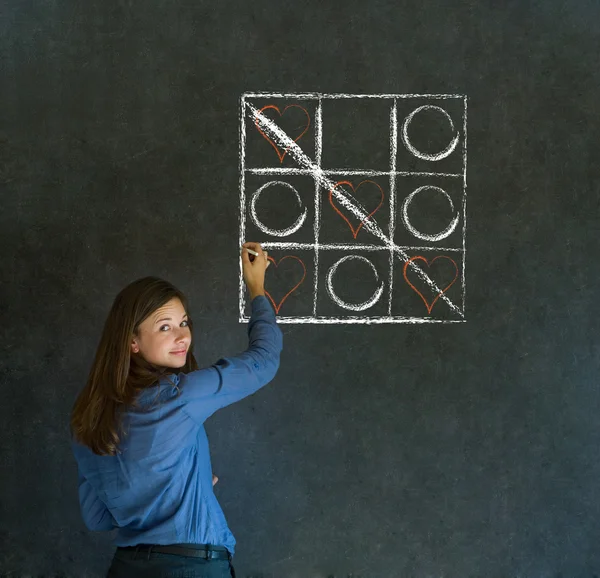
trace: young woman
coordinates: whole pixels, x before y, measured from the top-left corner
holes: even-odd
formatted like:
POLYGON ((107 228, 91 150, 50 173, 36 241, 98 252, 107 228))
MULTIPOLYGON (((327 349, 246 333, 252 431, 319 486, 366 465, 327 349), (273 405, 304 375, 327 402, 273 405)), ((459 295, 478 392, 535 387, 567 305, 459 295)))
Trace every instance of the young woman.
POLYGON ((235 541, 212 489, 217 479, 212 475, 208 442, 203 423, 217 410, 249 396, 271 381, 278 370, 283 338, 273 310, 264 293, 264 276, 269 263, 266 253, 258 243, 245 243, 241 252, 243 275, 251 300, 248 349, 236 356, 222 358, 210 367, 199 369, 193 354, 193 324, 188 314, 186 297, 168 282, 154 277, 140 279, 125 287, 117 296, 108 315, 87 383, 75 402, 71 417, 72 448, 78 465, 80 506, 84 522, 90 530, 103 531, 117 529, 114 542, 117 547, 107 578, 159 578, 183 575, 199 578, 222 578, 236 575, 232 565, 235 541), (259 255, 251 258, 245 248, 255 251, 259 255))

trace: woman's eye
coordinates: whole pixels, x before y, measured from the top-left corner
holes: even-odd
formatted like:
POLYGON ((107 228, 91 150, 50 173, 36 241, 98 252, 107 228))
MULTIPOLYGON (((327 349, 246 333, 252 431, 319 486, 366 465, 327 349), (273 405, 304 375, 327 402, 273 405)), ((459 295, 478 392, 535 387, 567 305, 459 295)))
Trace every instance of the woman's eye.
MULTIPOLYGON (((182 324, 186 324, 183 326, 187 327, 189 323, 188 320, 184 320, 183 322, 182 320, 182 324)), ((165 327, 168 328, 169 328, 169 325, 165 324, 166 325, 161 326, 160 330, 162 331, 165 327)))

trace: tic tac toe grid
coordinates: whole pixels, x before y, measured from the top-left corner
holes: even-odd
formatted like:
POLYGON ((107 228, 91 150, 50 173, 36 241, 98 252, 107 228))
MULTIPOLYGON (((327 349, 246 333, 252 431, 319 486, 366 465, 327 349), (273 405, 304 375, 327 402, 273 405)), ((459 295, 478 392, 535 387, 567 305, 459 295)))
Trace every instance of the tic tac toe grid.
MULTIPOLYGON (((467 129, 467 99, 465 95, 445 94, 378 94, 268 93, 256 92, 242 94, 240 110, 240 244, 245 243, 248 218, 265 234, 265 239, 255 239, 264 249, 290 255, 299 250, 311 252, 311 262, 306 263, 305 283, 312 285, 312 307, 303 315, 286 315, 286 307, 279 302, 278 323, 452 323, 465 321, 465 300, 467 129), (328 128, 327 115, 323 115, 324 103, 349 99, 366 100, 380 104, 389 116, 386 167, 328 167, 323 165, 324 130, 328 128), (274 231, 263 225, 256 211, 256 201, 267 186, 274 184, 290 187, 296 194, 299 207, 297 222, 287 228, 274 231), (350 244, 323 242, 321 224, 326 194, 363 228, 371 242, 350 244), (417 198, 422 206, 432 192, 446 199, 453 214, 446 225, 436 232, 419 230, 409 218, 410 206, 417 198), (359 264, 372 270, 373 292, 370 298, 359 303, 339 296, 335 279, 338 268, 359 264), (426 111, 437 116, 452 129, 447 143, 437 151, 423 151, 411 138, 411 125, 426 111), (363 182, 371 178, 385 179, 388 188, 385 198, 389 224, 384 228, 355 197, 356 191, 350 179, 363 182), (313 231, 310 242, 285 241, 301 227, 311 226, 306 220, 306 210, 293 186, 284 181, 291 175, 309 175, 314 181, 313 231), (310 147, 295 134, 287 134, 277 120, 290 105, 306 111, 312 131, 310 147), (254 166, 248 162, 247 145, 250 131, 254 131, 272 147, 273 161, 269 166, 254 166), (398 311, 393 302, 400 291, 417 293, 421 307, 410 306, 411 311, 398 311), (456 272, 452 280, 437 281, 432 271, 434 262, 441 259, 453 264, 456 272), (259 187, 247 186, 248 175, 267 175, 272 181, 259 187), (387 254, 385 269, 374 266, 369 256, 375 252, 387 254), (419 178, 418 186, 399 187, 399 178, 419 178), (329 250, 343 253, 333 264, 322 258, 329 250), (323 303, 328 299, 338 311, 323 315, 323 303), (395 242, 396 231, 402 228, 403 242, 395 242), (448 194, 445 189, 453 188, 461 193, 448 194), (267 114, 267 109, 277 110, 278 115, 267 114), (283 157, 287 157, 287 166, 283 167, 283 157), (372 314, 376 303, 379 313, 372 314)), ((239 322, 248 322, 243 274, 240 262, 239 281, 239 322)), ((349 219, 344 217, 354 233, 349 219)))

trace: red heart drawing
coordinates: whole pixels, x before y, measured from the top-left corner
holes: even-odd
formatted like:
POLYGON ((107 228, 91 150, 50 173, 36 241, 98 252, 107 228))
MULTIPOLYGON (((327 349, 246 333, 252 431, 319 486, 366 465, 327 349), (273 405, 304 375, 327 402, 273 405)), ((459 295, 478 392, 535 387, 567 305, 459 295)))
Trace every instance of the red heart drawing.
POLYGON ((445 256, 441 256, 435 257, 430 264, 424 256, 417 256, 408 260, 405 264, 403 270, 404 278, 408 284, 421 298, 425 304, 429 314, 430 314, 436 302, 455 282, 458 276, 458 267, 455 261, 449 257, 445 256), (407 269, 411 262, 418 260, 423 260, 429 268, 438 259, 448 259, 454 266, 456 271, 454 279, 444 288, 439 292, 431 304, 430 305, 423 295, 409 280, 407 276, 407 269))
POLYGON ((354 239, 356 239, 358 233, 366 221, 377 212, 382 205, 384 198, 384 194, 382 189, 376 182, 369 180, 363 180, 355 189, 351 182, 347 181, 338 181, 329 192, 329 201, 334 210, 346 221, 352 232, 354 239), (381 191, 381 200, 378 206, 368 216, 363 219, 355 230, 349 220, 333 203, 333 192, 335 188, 341 185, 348 185, 354 193, 365 183, 372 183, 381 191))
POLYGON ((296 259, 301 265, 303 269, 303 274, 302 278, 281 300, 277 306, 269 293, 269 292, 265 290, 265 293, 271 302, 274 308, 276 313, 278 314, 281 307, 289 295, 292 293, 301 285, 305 278, 306 274, 306 268, 302 260, 295 256, 289 255, 281 258, 277 264, 273 258, 269 256, 267 260, 271 261, 277 268, 280 263, 286 259, 296 259))
MULTIPOLYGON (((299 108, 304 112, 307 118, 307 123, 300 135, 293 139, 296 143, 307 131, 310 125, 310 117, 306 109, 305 109, 299 105, 291 104, 284 108, 283 113, 276 105, 268 105, 260 109, 259 114, 268 109, 276 110, 280 117, 290 108, 299 108)), ((284 152, 281 154, 279 147, 258 127, 259 119, 258 114, 255 121, 255 125, 257 129, 261 134, 274 148, 280 160, 280 164, 289 150, 290 147, 286 148, 284 152)))

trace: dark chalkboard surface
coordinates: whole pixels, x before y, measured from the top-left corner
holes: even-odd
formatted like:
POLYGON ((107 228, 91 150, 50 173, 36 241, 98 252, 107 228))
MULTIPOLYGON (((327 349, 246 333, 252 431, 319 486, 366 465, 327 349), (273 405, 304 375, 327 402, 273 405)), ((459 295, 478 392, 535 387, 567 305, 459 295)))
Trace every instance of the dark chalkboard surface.
POLYGON ((247 299, 239 284, 239 239, 263 242, 274 260, 266 281, 284 333, 284 349, 277 378, 255 395, 216 413, 206 424, 217 485, 215 491, 238 543, 234 563, 240 578, 583 577, 600 576, 600 448, 598 318, 600 79, 600 5, 596 2, 490 2, 447 1, 143 3, 121 2, 8 2, 0 10, 0 160, 2 284, 0 576, 104 577, 114 551, 110 533, 90 533, 79 513, 76 467, 69 446, 68 420, 72 405, 86 378, 109 306, 121 287, 147 274, 166 278, 186 293, 198 331, 195 353, 202 366, 246 348, 247 299), (351 197, 370 215, 365 222, 342 202, 351 197), (456 220, 455 230, 434 240, 456 220))

